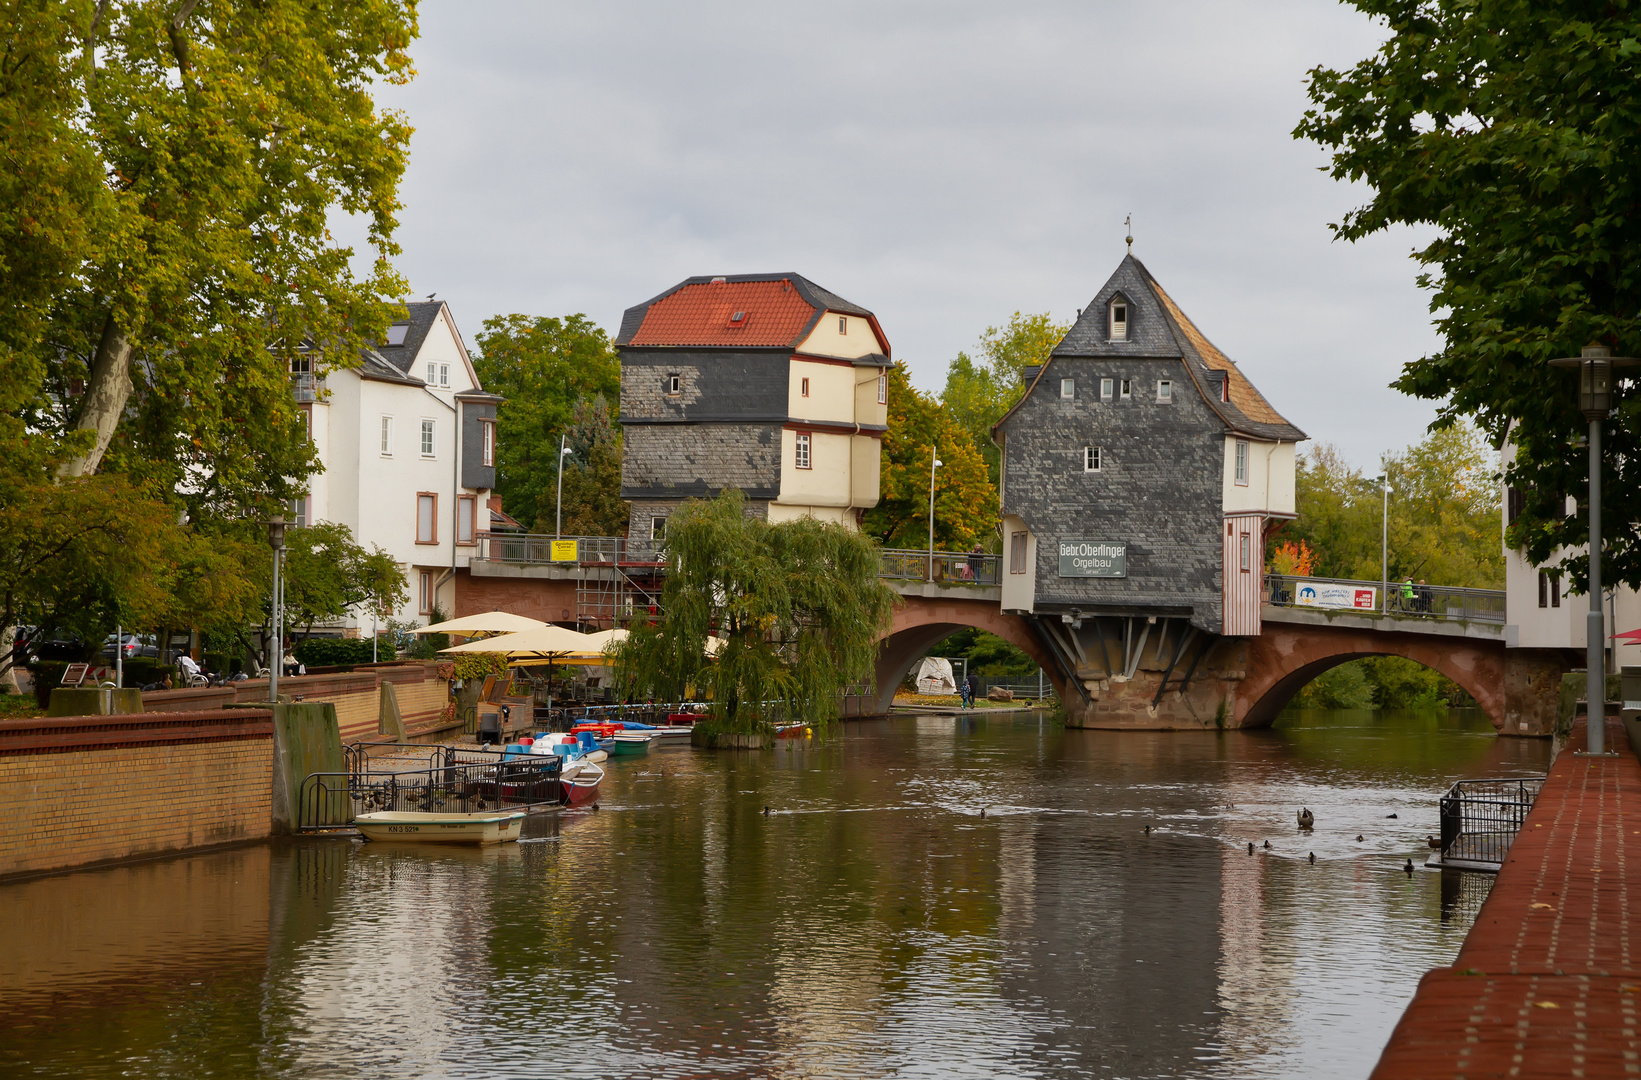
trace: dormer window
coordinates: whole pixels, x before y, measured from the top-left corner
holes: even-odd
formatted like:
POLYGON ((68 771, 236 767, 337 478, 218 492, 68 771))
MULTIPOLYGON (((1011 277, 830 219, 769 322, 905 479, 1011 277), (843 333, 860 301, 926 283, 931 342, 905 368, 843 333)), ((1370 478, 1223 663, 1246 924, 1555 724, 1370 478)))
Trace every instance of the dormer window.
POLYGON ((1109 306, 1109 334, 1110 340, 1117 341, 1126 340, 1128 336, 1128 306, 1125 300, 1119 297, 1112 300, 1109 306))
POLYGON ((678 396, 681 394, 682 382, 681 374, 673 373, 668 376, 666 382, 666 394, 669 396, 678 396))

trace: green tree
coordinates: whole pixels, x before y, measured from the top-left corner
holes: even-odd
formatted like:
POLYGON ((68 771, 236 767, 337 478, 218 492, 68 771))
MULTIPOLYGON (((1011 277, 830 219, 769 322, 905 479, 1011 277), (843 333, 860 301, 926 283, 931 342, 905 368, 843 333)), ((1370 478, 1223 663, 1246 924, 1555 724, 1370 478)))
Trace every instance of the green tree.
MULTIPOLYGON (((565 464, 563 499, 564 532, 568 535, 595 536, 625 536, 629 518, 629 504, 621 498, 622 432, 602 394, 589 401, 584 399, 576 404, 575 415, 569 429, 569 445, 572 451, 565 464)), ((539 518, 534 529, 538 532, 551 531, 555 521, 539 518)))
MULTIPOLYGON (((1504 576, 1496 456, 1479 431, 1465 423, 1435 430, 1417 444, 1383 459, 1392 490, 1389 505, 1389 570, 1392 580, 1423 579, 1429 584, 1502 589, 1504 576)), ((1270 543, 1304 539, 1314 551, 1313 573, 1318 576, 1376 581, 1381 575, 1381 525, 1384 503, 1379 483, 1347 465, 1335 447, 1322 444, 1299 458, 1296 471, 1297 518, 1270 543)))
MULTIPOLYGON (((1527 498, 1511 536, 1533 561, 1546 564, 1560 548, 1587 544, 1586 519, 1566 513, 1562 493, 1585 488, 1588 456, 1574 445, 1585 430, 1569 376, 1545 364, 1594 342, 1633 354, 1641 349, 1641 219, 1633 210, 1641 196, 1641 9, 1634 5, 1512 0, 1352 0, 1355 7, 1387 24, 1390 35, 1376 53, 1345 72, 1320 67, 1309 73, 1312 107, 1294 133, 1332 150, 1332 176, 1368 186, 1372 198, 1335 225, 1336 234, 1352 241, 1402 224, 1435 226, 1437 236, 1416 253, 1444 341, 1441 351, 1405 364, 1397 387, 1439 403, 1438 424, 1471 416, 1497 445, 1508 431, 1519 451, 1507 477, 1527 498)), ((1641 401, 1631 395, 1604 445, 1604 495, 1617 521, 1641 521, 1641 401)), ((1622 528, 1606 539, 1609 580, 1641 586, 1641 532, 1622 528)), ((1576 583, 1587 582, 1587 558, 1561 561, 1576 583)))
POLYGON ((983 455, 994 487, 1000 476, 1000 452, 991 440, 991 429, 1026 390, 1025 368, 1046 363, 1052 351, 1072 324, 1055 322, 1048 313, 1023 315, 1017 310, 1003 327, 988 327, 980 338, 977 350, 979 361, 962 352, 949 364, 946 384, 940 396, 941 403, 983 455))
POLYGON ((581 313, 561 318, 513 314, 487 319, 476 339, 482 354, 474 358, 475 368, 486 388, 509 399, 498 415, 496 491, 502 496, 504 508, 519 521, 538 523, 553 520, 560 440, 577 422, 577 404, 603 395, 607 401, 619 401, 620 369, 618 356, 606 332, 581 313))
POLYGON ((780 717, 822 728, 836 718, 839 697, 847 687, 871 680, 881 634, 888 624, 895 595, 880 581, 878 549, 866 536, 841 526, 805 519, 772 525, 746 513, 741 491, 728 488, 716 501, 688 500, 669 518, 660 620, 635 624, 613 655, 617 683, 626 693, 678 700, 692 687, 711 695, 713 727, 721 731, 754 733, 780 717), (708 637, 715 633, 719 643, 712 658, 707 655, 708 637))
POLYGON ((42 75, 49 90, 5 97, 0 143, 30 151, 46 132, 62 159, 24 199, 0 203, 0 263, 24 270, 23 319, 6 365, 24 380, 7 393, 10 416, 43 440, 66 475, 86 475, 105 467, 158 481, 162 491, 185 490, 194 508, 272 502, 296 491, 316 466, 289 391, 290 363, 303 355, 320 370, 357 363, 359 346, 383 333, 405 284, 388 266, 409 128, 397 114, 373 108, 372 83, 407 78, 415 17, 406 4, 383 0, 338 4, 314 0, 242 0, 211 3, 72 2, 12 6, 6 78, 25 82, 42 75), (351 249, 333 241, 327 215, 337 210, 360 215, 378 259, 366 277, 354 277, 351 249), (37 11, 59 24, 55 35, 40 31, 37 11), (37 227, 46 234, 39 258, 29 254, 37 227))
POLYGON ((911 387, 905 366, 898 362, 888 369, 888 429, 882 441, 879 503, 864 515, 861 527, 888 547, 921 548, 928 544, 930 469, 936 447, 942 465, 935 473, 935 544, 942 550, 964 550, 977 541, 990 540, 999 517, 997 491, 986 470, 984 459, 967 431, 934 398, 911 387))

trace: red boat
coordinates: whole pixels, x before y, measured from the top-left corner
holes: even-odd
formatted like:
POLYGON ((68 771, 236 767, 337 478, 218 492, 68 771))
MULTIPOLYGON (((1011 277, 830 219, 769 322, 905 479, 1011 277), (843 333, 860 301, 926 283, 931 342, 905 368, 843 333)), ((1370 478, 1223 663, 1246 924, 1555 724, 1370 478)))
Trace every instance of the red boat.
POLYGON ((599 787, 605 773, 599 764, 578 757, 565 763, 559 776, 562 804, 573 808, 598 801, 599 787))

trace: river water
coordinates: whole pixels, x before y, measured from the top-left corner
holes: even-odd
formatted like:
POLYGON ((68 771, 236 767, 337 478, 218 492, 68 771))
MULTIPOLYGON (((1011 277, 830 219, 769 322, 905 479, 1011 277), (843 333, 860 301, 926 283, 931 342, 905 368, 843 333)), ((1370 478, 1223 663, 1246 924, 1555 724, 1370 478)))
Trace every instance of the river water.
POLYGON ((290 841, 0 886, 0 1075, 100 1077, 888 1077, 1365 1077, 1423 971, 1452 961, 1489 879, 1401 869, 1406 857, 1422 864, 1439 794, 1456 778, 1543 772, 1545 742, 1496 738, 1480 715, 1449 714, 1298 713, 1270 732, 1118 733, 1061 730, 1041 715, 912 718, 850 724, 826 744, 758 753, 714 753, 678 748, 611 762, 600 808, 531 819, 520 845, 449 851, 332 839, 290 841), (1298 834, 1294 814, 1303 804, 1317 815, 1314 834, 1298 834))

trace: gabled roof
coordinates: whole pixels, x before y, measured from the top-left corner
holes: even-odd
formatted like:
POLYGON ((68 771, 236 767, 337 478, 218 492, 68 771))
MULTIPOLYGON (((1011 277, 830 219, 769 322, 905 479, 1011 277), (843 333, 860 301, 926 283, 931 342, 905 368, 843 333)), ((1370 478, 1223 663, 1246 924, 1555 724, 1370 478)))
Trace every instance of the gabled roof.
MULTIPOLYGON (((1129 253, 1053 351, 1050 358, 1142 358, 1181 359, 1196 388, 1228 428, 1254 437, 1297 442, 1309 437, 1281 416, 1248 380, 1235 363, 1209 341, 1173 301, 1139 260, 1129 253), (1110 340, 1107 306, 1119 294, 1129 303, 1127 340, 1110 340), (1229 379, 1229 402, 1221 401, 1216 389, 1220 378, 1229 379)), ((1050 364, 1039 371, 1027 393, 1028 397, 1050 364)))
POLYGON ((794 273, 691 277, 640 305, 626 309, 616 341, 617 346, 650 347, 735 347, 794 348, 803 341, 826 311, 859 316, 868 319, 881 342, 883 337, 871 312, 845 300, 794 273))
POLYGON ((407 325, 405 337, 402 344, 397 346, 381 343, 374 347, 379 356, 402 374, 408 375, 427 336, 444 305, 441 301, 406 302, 408 318, 395 321, 394 325, 407 325))

